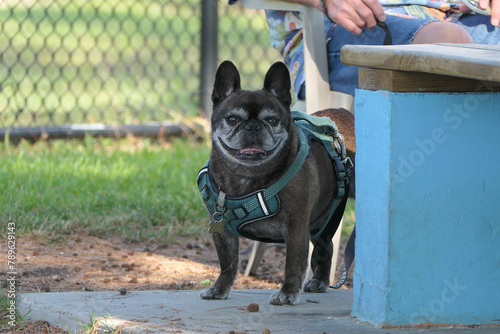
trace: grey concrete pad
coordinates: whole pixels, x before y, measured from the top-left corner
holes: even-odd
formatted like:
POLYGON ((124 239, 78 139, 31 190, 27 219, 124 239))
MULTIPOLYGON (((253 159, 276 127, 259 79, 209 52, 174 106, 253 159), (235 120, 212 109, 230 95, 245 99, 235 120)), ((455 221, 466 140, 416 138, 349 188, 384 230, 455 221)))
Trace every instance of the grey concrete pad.
POLYGON ((75 292, 22 294, 18 310, 23 314, 30 312, 27 317, 36 320, 45 320, 52 324, 77 332, 81 329, 81 325, 89 324, 93 314, 108 326, 116 328, 123 326, 123 333, 227 333, 231 331, 238 333, 261 333, 264 328, 269 329, 270 333, 354 333, 459 333, 466 332, 471 334, 500 333, 500 328, 456 328, 447 327, 435 329, 408 328, 404 329, 380 329, 358 321, 350 315, 352 300, 352 290, 331 290, 323 294, 302 294, 300 303, 295 306, 282 307, 269 305, 269 296, 277 290, 233 290, 228 300, 216 301, 200 300, 199 291, 132 291, 123 296, 117 292, 75 292), (247 307, 252 303, 259 304, 259 312, 248 312, 247 307))

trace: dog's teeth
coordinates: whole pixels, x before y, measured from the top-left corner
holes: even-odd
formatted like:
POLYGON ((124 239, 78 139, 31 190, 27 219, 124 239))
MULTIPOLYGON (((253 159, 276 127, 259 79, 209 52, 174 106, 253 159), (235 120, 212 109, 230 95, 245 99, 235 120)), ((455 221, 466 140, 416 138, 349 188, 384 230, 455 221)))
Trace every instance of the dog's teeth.
POLYGON ((248 149, 244 149, 240 150, 240 154, 251 155, 263 154, 264 152, 262 150, 254 148, 250 148, 248 149))

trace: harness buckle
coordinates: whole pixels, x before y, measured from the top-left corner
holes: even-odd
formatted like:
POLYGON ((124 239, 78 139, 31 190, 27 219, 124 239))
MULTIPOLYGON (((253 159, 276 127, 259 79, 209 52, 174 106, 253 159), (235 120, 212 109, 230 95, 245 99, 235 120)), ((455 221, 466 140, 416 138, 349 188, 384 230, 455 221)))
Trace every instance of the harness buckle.
POLYGON ((218 208, 220 208, 216 203, 214 206, 214 212, 212 215, 212 219, 210 219, 208 233, 212 234, 216 232, 221 233, 224 231, 224 227, 226 222, 224 218, 224 215, 226 211, 226 207, 225 206, 220 209, 218 208))
POLYGON ((345 159, 342 160, 342 164, 343 164, 346 171, 346 172, 350 173, 351 169, 355 166, 354 165, 352 161, 349 156, 346 156, 345 159))
POLYGON ((338 132, 334 135, 335 142, 334 140, 334 146, 339 156, 340 156, 341 162, 344 167, 346 174, 350 177, 351 173, 351 169, 355 166, 349 156, 346 155, 345 140, 342 134, 338 132))
POLYGON ((214 212, 212 215, 214 221, 219 222, 223 220, 224 219, 224 215, 226 211, 226 207, 222 207, 220 211, 217 203, 214 207, 214 212))
POLYGON ((343 162, 346 158, 346 154, 345 141, 344 137, 341 133, 337 132, 338 133, 334 134, 334 140, 335 138, 334 145, 336 150, 340 157, 342 161, 343 162))

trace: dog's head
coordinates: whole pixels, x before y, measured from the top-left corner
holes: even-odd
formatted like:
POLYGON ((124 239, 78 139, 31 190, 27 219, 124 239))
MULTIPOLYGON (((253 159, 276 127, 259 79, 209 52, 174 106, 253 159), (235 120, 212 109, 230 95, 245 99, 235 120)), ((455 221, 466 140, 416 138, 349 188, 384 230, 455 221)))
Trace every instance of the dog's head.
POLYGON ((266 164, 268 161, 272 161, 285 147, 292 127, 292 118, 290 112, 291 97, 290 92, 290 79, 288 69, 284 63, 278 62, 272 65, 265 77, 263 89, 255 91, 241 90, 240 76, 238 71, 232 62, 226 60, 219 67, 216 75, 212 97, 214 107, 211 120, 212 130, 213 149, 217 150, 224 156, 226 161, 236 165, 248 167, 266 164))

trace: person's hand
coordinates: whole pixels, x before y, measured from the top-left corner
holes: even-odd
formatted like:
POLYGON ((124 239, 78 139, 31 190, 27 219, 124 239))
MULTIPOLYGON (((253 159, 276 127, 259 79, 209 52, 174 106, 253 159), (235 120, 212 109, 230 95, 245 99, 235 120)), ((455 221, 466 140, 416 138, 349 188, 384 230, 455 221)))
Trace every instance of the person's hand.
POLYGON ((386 17, 383 8, 377 0, 324 0, 325 9, 327 12, 330 19, 343 27, 347 30, 355 34, 360 34, 363 28, 373 28, 377 23, 376 18, 380 21, 385 21, 386 17))
MULTIPOLYGON (((479 7, 483 9, 487 9, 491 2, 491 21, 492 25, 496 26, 500 26, 500 0, 479 0, 479 7)), ((458 9, 462 12, 470 12, 471 10, 468 6, 463 3, 461 3, 458 9)))

